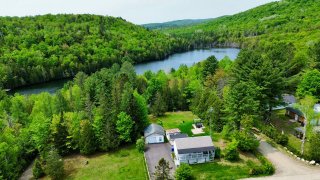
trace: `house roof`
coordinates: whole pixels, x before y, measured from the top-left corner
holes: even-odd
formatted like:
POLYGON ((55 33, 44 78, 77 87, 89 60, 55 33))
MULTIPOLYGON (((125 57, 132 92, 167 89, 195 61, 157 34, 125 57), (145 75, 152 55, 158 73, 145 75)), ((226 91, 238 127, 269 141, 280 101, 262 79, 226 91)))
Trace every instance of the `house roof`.
POLYGON ((315 103, 314 108, 315 113, 320 113, 320 104, 316 104, 315 103))
POLYGON ((180 138, 185 138, 189 136, 186 134, 171 134, 173 135, 168 135, 170 136, 170 140, 172 140, 180 138))
POLYGON ((288 110, 295 113, 296 114, 300 116, 303 116, 303 113, 298 109, 296 109, 292 107, 286 107, 286 110, 288 110))
POLYGON ((292 104, 296 103, 296 99, 295 96, 288 94, 284 94, 283 96, 282 94, 283 102, 287 104, 292 104))
POLYGON ((153 134, 156 134, 165 135, 165 133, 163 127, 157 124, 151 124, 146 128, 145 128, 144 132, 144 136, 147 137, 153 134))
POLYGON ((175 139, 175 142, 177 150, 179 154, 192 153, 207 151, 211 151, 215 149, 211 138, 210 136, 200 136, 198 137, 193 137, 181 138, 175 139))
POLYGON ((166 130, 166 133, 172 134, 175 133, 180 133, 181 132, 180 129, 176 128, 174 129, 170 129, 166 130))

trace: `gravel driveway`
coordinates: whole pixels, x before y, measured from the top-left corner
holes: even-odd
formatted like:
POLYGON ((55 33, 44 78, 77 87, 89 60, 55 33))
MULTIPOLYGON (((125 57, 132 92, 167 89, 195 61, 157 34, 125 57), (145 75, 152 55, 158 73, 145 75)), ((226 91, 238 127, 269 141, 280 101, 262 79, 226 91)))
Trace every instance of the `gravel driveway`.
POLYGON ((295 180, 319 180, 320 178, 320 169, 319 167, 311 166, 305 164, 295 159, 284 152, 282 152, 272 146, 264 140, 261 140, 259 148, 259 150, 266 158, 270 160, 275 167, 276 169, 275 173, 273 176, 257 178, 250 178, 250 180, 255 179, 281 179, 286 180, 284 179, 295 180))
POLYGON ((171 169, 170 172, 173 177, 175 170, 175 166, 173 161, 171 157, 171 145, 168 143, 163 143, 161 144, 148 144, 147 146, 147 150, 145 151, 145 155, 148 168, 151 179, 155 179, 153 178, 153 174, 155 171, 155 166, 157 166, 160 159, 163 158, 167 161, 169 161, 169 165, 171 169))

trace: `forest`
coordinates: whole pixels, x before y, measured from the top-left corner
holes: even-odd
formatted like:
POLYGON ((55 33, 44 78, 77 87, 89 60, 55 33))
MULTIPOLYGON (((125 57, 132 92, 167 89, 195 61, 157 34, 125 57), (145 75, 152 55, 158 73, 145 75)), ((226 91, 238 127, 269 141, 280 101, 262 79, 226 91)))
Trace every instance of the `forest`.
POLYGON ((319 9, 320 3, 318 0, 283 0, 270 3, 230 16, 226 16, 211 20, 211 21, 196 25, 192 25, 179 28, 168 28, 159 30, 174 37, 181 37, 187 39, 193 47, 220 46, 254 47, 258 44, 266 47, 275 42, 281 42, 292 43, 299 53, 299 56, 305 60, 308 58, 308 49, 313 47, 320 35, 320 13, 319 9))
MULTIPOLYGON (((10 96, 2 91, 0 99, 1 118, 0 129, 0 150, 0 177, 7 179, 16 179, 24 168, 35 158, 40 177, 45 173, 58 180, 62 175, 52 170, 62 166, 57 161, 63 156, 76 153, 87 155, 114 150, 121 146, 132 143, 141 137, 143 130, 148 124, 148 114, 155 116, 161 116, 168 111, 190 110, 204 120, 208 126, 208 119, 213 118, 212 126, 214 131, 224 133, 226 137, 235 137, 239 144, 239 148, 245 151, 253 151, 257 146, 257 141, 251 132, 244 131, 240 128, 246 126, 269 127, 262 124, 268 123, 272 108, 282 103, 282 94, 286 92, 291 85, 286 78, 297 75, 301 69, 295 69, 297 64, 292 63, 293 52, 283 50, 289 48, 281 44, 276 46, 278 50, 264 53, 264 49, 243 49, 236 60, 232 61, 227 57, 219 61, 213 56, 191 67, 181 65, 179 69, 172 69, 168 75, 162 71, 155 73, 148 71, 141 75, 137 75, 131 63, 125 62, 121 65, 115 64, 110 68, 105 68, 89 76, 83 72, 79 72, 72 81, 54 95, 43 93, 38 95, 24 96, 17 94, 10 96), (212 114, 207 111, 211 107, 215 110, 212 114), (276 55, 281 55, 281 58, 274 59, 276 55)), ((318 70, 313 70, 303 75, 302 81, 297 84, 299 97, 303 98, 307 95, 319 96, 318 70)), ((308 152, 308 156, 315 158, 312 153, 308 152)))
POLYGON ((44 82, 52 80, 72 77, 81 71, 89 74, 98 70, 104 67, 110 67, 115 63, 120 63, 123 61, 129 61, 136 63, 153 60, 161 59, 173 53, 182 51, 181 47, 182 42, 177 39, 172 38, 161 33, 153 32, 141 27, 128 22, 120 18, 92 15, 42 15, 44 16, 24 17, 0 17, 0 87, 6 89, 10 89, 21 86, 44 82))
MULTIPOLYGON (((208 119, 213 118, 212 127, 214 131, 220 132, 226 137, 233 137, 240 150, 247 151, 254 151, 259 143, 249 127, 255 126, 276 139, 281 144, 287 144, 287 137, 269 125, 272 108, 281 105, 283 93, 295 94, 302 102, 317 102, 320 97, 320 78, 319 0, 287 0, 267 4, 233 16, 222 17, 199 25, 152 31, 132 24, 120 18, 107 17, 91 15, 50 15, 18 18, 14 17, 0 17, 0 89, 11 88, 67 77, 74 77, 73 81, 65 84, 64 88, 53 95, 46 93, 28 96, 18 95, 7 95, 4 90, 0 90, 0 179, 17 179, 23 170, 36 158, 34 175, 40 177, 45 174, 55 179, 60 179, 63 175, 63 161, 59 160, 64 156, 77 153, 89 155, 99 152, 108 152, 125 145, 134 143, 141 138, 143 130, 149 123, 148 116, 161 116, 168 111, 181 111, 190 110, 209 125, 208 119), (142 76, 135 73, 133 64, 162 58, 172 53, 200 47, 217 46, 229 46, 235 43, 243 48, 234 62, 227 57, 219 61, 213 56, 191 67, 182 64, 179 69, 172 69, 170 73, 146 71, 142 76), (214 109, 213 113, 208 112, 209 107, 214 109)), ((320 162, 317 146, 312 146, 304 157, 320 162)), ((316 144, 320 142, 320 133, 308 132, 316 144)))

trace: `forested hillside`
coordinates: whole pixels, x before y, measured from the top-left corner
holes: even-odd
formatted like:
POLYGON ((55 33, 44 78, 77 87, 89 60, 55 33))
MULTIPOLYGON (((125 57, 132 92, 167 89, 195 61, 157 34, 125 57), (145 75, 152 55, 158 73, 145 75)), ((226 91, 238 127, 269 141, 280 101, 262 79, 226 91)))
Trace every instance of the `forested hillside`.
POLYGON ((240 46, 254 46, 258 44, 263 45, 267 45, 277 41, 281 41, 294 44, 295 48, 305 50, 312 46, 320 36, 320 13, 319 9, 320 5, 320 0, 282 0, 278 2, 274 2, 254 8, 250 10, 231 16, 223 17, 215 19, 209 22, 198 25, 179 28, 165 29, 164 32, 176 36, 187 38, 193 46, 198 47, 204 46, 209 44, 213 45, 217 44, 229 46, 232 43, 236 43, 240 46))
POLYGON ((185 20, 180 20, 172 21, 161 23, 155 23, 143 24, 142 26, 149 29, 153 30, 154 29, 159 29, 172 28, 179 27, 183 26, 194 25, 210 21, 211 19, 183 19, 185 20))
POLYGON ((13 88, 19 86, 42 82, 55 79, 71 77, 80 71, 91 73, 103 67, 110 67, 113 63, 125 60, 130 60, 137 63, 156 59, 160 59, 174 52, 179 51, 179 47, 174 39, 160 33, 148 31, 142 27, 132 24, 120 18, 107 17, 92 15, 43 15, 45 16, 25 17, 0 17, 0 87, 7 88, 13 88))

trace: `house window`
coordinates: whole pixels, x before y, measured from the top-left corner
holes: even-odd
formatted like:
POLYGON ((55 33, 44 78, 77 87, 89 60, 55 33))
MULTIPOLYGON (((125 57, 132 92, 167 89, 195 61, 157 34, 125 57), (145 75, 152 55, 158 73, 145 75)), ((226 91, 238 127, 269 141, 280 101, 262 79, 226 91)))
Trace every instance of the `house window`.
POLYGON ((162 142, 163 141, 162 137, 159 137, 159 142, 162 142))

